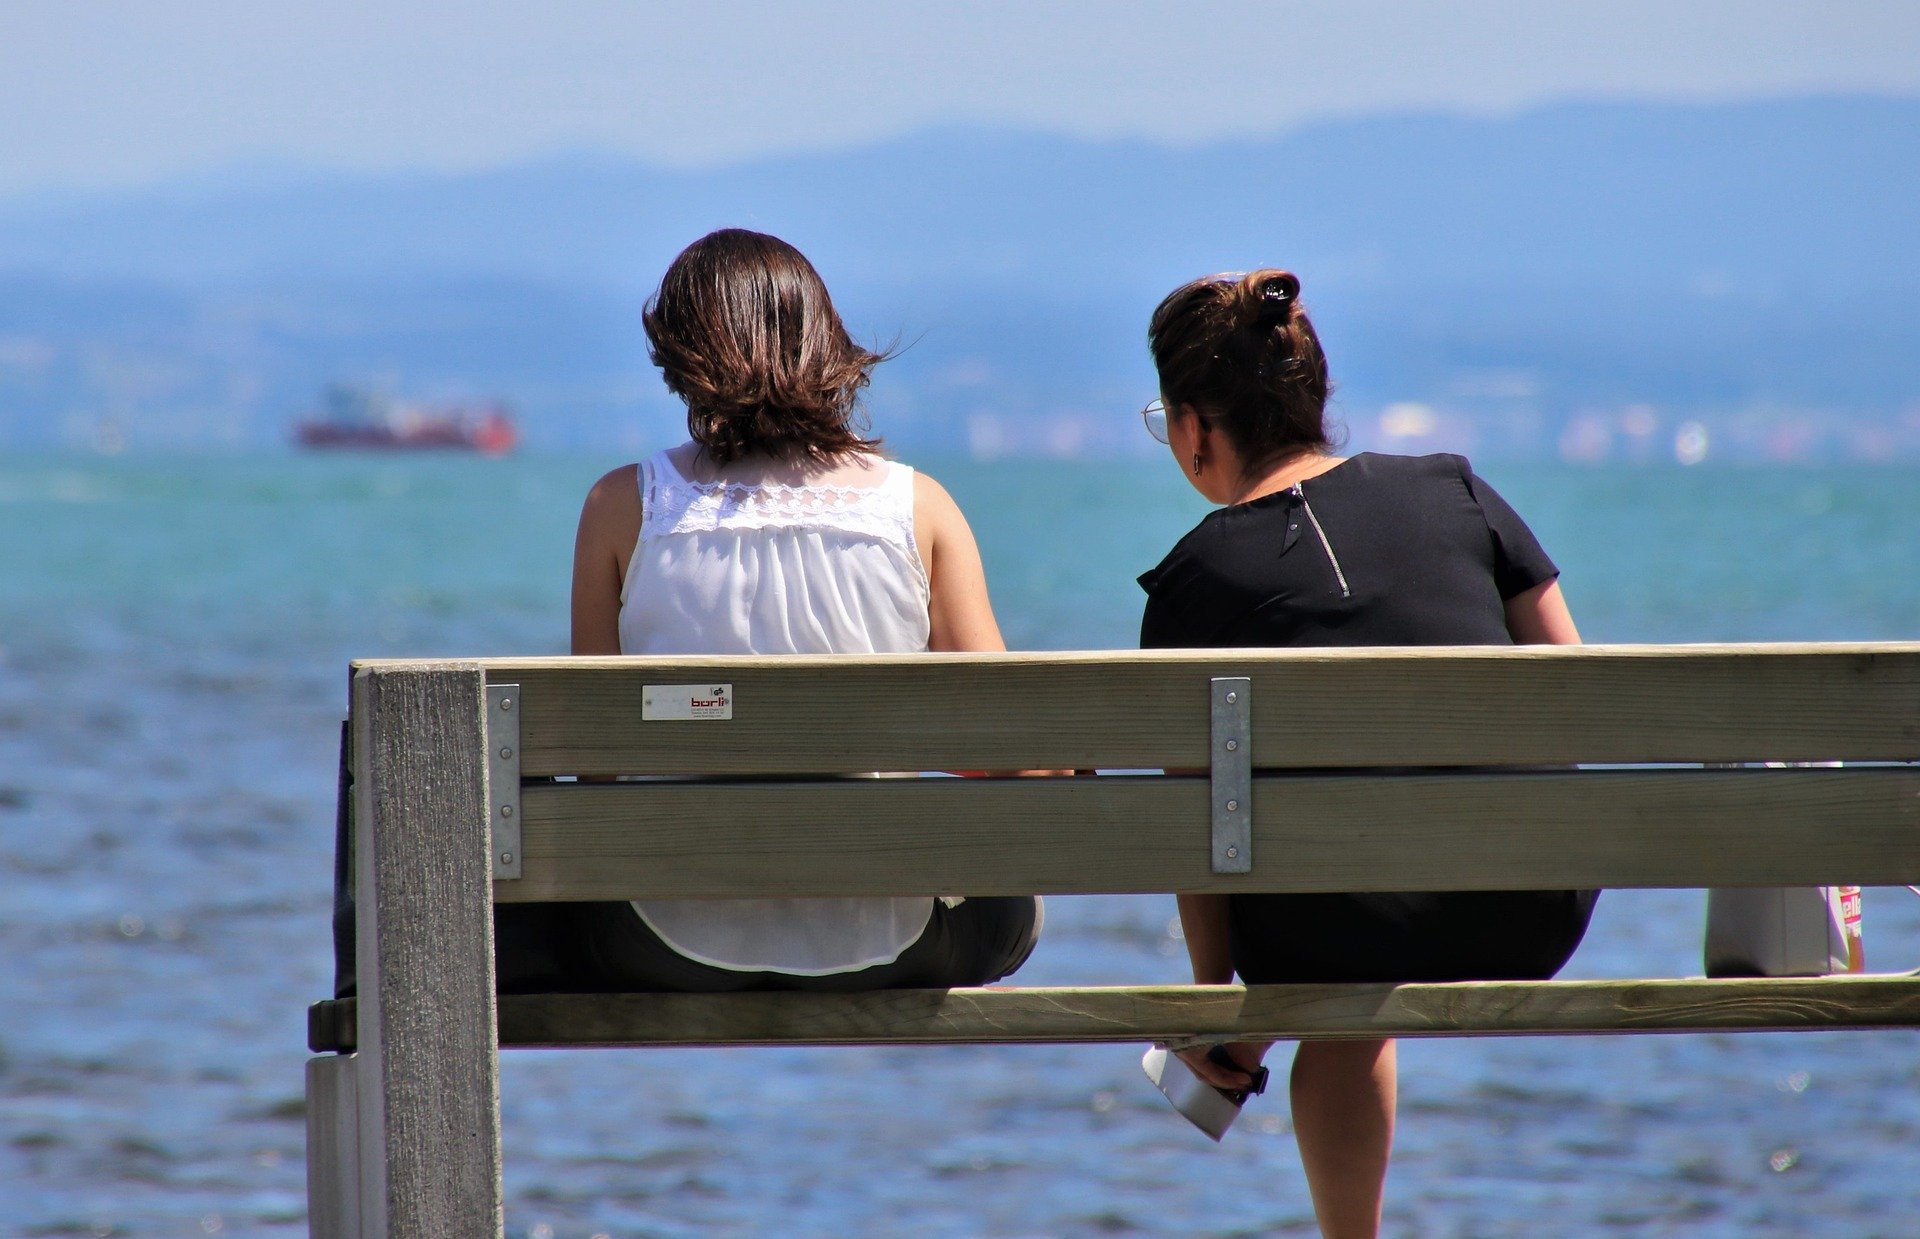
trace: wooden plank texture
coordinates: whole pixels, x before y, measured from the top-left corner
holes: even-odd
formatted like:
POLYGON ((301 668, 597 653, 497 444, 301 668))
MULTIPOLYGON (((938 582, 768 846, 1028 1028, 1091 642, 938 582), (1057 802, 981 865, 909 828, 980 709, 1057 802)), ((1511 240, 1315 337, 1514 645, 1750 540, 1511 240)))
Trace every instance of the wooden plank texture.
POLYGON ((360 1224, 358 1170, 357 1058, 350 1054, 327 1053, 307 1061, 305 1078, 306 1164, 310 1239, 364 1239, 360 1224))
POLYGON ((485 763, 483 675, 474 664, 418 664, 355 673, 353 695, 359 993, 369 1000, 358 1004, 361 1147, 361 1226, 370 1234, 406 1239, 500 1235, 503 1227, 485 763))
POLYGON ((1920 758, 1920 643, 1873 644, 1179 651, 803 658, 605 658, 492 660, 485 664, 491 679, 523 685, 523 773, 816 773, 855 770, 1190 767, 1206 763, 1207 681, 1213 675, 1251 676, 1255 765, 1315 767, 1488 764, 1642 763, 1667 761, 1906 760, 1920 758), (706 681, 733 685, 731 721, 642 721, 640 703, 645 685, 706 681))
POLYGON ((507 1048, 654 1045, 1100 1043, 1190 1039, 1581 1034, 1920 1027, 1920 978, 1904 975, 1795 979, 1562 981, 1386 985, 1186 986, 901 990, 856 994, 571 994, 503 996, 500 1001, 501 1044, 507 1048))
POLYGON ((495 883, 496 900, 866 895, 1401 890, 1920 883, 1920 767, 1842 769, 1643 771, 1266 776, 1256 779, 1252 873, 1223 875, 1210 872, 1207 785, 1202 778, 1146 776, 1043 779, 847 779, 724 785, 678 782, 535 785, 524 790, 523 879, 495 883))

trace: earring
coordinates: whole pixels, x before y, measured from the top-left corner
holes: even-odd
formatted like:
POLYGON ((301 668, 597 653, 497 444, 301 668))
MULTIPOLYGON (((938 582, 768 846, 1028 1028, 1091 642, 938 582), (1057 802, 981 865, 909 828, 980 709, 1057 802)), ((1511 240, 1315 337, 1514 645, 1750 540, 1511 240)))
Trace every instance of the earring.
POLYGON ((1202 469, 1201 455, 1197 452, 1193 454, 1192 468, 1193 472, 1196 477, 1200 476, 1202 469))

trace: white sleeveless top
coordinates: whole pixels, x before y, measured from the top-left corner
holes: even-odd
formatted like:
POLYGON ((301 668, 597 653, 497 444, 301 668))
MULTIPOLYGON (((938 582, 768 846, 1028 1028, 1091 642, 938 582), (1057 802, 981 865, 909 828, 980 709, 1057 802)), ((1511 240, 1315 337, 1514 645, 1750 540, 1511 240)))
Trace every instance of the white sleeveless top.
MULTIPOLYGON (((623 654, 815 654, 925 651, 930 638, 929 585, 914 537, 912 469, 890 462, 878 487, 806 486, 737 480, 695 482, 685 478, 664 451, 637 467, 644 517, 622 589, 619 634, 623 654)), ((634 901, 634 910, 674 951, 704 964, 737 970, 826 975, 892 962, 923 933, 932 911, 932 898, 893 898, 634 901)))

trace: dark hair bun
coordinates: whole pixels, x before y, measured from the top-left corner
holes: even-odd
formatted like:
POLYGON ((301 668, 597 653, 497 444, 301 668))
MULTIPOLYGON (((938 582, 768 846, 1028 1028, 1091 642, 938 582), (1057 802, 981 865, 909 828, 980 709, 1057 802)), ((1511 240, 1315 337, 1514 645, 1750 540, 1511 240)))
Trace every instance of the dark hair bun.
POLYGON ((1250 272, 1235 281, 1227 301, 1232 322, 1237 329, 1263 334, 1277 327, 1285 327, 1290 323, 1298 303, 1300 280, 1286 270, 1267 268, 1250 272))
POLYGON ((1256 300, 1256 322, 1262 328, 1286 321, 1290 316, 1300 291, 1300 281, 1291 273, 1285 271, 1272 274, 1258 273, 1256 300))
POLYGON ((1300 281, 1293 273, 1281 271, 1264 279, 1260 287, 1260 294, 1263 300, 1282 303, 1290 302, 1296 299, 1300 292, 1300 281))

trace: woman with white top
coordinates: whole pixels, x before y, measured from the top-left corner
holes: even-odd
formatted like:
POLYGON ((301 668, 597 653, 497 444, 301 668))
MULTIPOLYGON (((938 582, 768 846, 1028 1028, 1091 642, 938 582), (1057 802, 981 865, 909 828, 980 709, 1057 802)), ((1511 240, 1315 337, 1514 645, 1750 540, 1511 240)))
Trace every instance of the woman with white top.
MULTIPOLYGON (((643 316, 652 358, 687 408, 690 442, 602 476, 586 498, 578 530, 572 589, 572 649, 575 654, 809 654, 1003 650, 975 541, 958 506, 932 478, 878 455, 879 441, 859 433, 857 398, 881 357, 849 337, 817 272, 797 250, 772 236, 729 228, 695 241, 672 264, 643 316)), ((697 991, 768 989, 840 990, 981 984, 1012 973, 1033 949, 1041 919, 1035 898, 655 900, 575 906, 572 920, 596 983, 614 989, 697 991)))

